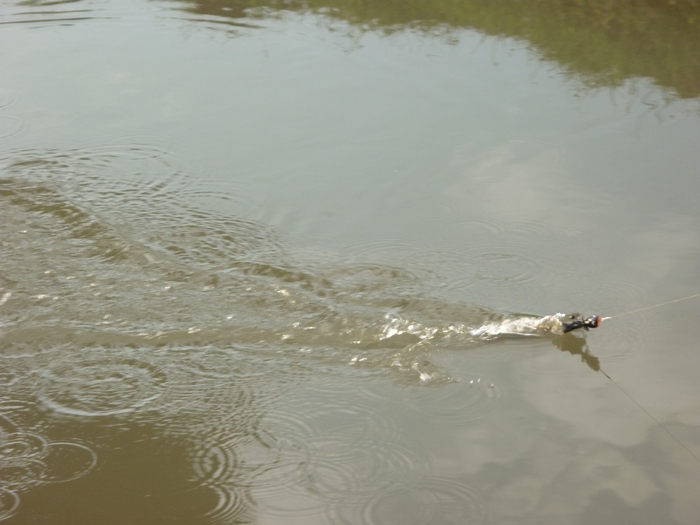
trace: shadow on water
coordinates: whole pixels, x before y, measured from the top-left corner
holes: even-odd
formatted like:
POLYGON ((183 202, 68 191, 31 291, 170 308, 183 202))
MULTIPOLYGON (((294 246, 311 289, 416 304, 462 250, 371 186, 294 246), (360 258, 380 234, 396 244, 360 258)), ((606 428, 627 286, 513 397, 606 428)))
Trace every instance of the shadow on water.
POLYGON ((513 38, 527 42, 543 59, 557 62, 565 72, 588 87, 619 86, 630 78, 652 77, 658 85, 672 90, 673 95, 683 98, 693 98, 700 95, 700 40, 696 37, 700 29, 700 3, 696 0, 651 0, 623 3, 607 0, 588 0, 573 2, 554 0, 539 2, 528 0, 513 0, 494 2, 480 0, 427 2, 415 0, 405 2, 328 0, 175 0, 184 10, 196 16, 216 17, 221 20, 254 19, 280 15, 286 12, 312 12, 333 20, 347 22, 354 30, 379 32, 386 34, 407 30, 423 32, 447 38, 459 38, 457 31, 465 29, 475 30, 490 36, 513 38))
POLYGON ((584 362, 592 371, 599 372, 601 368, 600 360, 590 352, 586 339, 572 334, 566 334, 566 335, 553 338, 552 344, 564 352, 567 352, 575 356, 580 356, 582 362, 584 362))

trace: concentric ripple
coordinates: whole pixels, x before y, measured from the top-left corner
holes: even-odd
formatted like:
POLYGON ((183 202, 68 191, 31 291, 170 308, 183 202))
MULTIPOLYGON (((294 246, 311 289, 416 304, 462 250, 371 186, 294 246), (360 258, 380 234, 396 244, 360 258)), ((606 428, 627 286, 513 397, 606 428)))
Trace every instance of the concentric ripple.
POLYGON ((279 516, 308 515, 331 502, 361 502, 376 492, 399 486, 405 486, 419 479, 424 467, 422 460, 414 450, 405 444, 400 430, 384 415, 364 399, 361 390, 340 388, 334 392, 325 385, 288 398, 289 410, 271 411, 266 417, 266 427, 274 440, 268 444, 278 451, 279 458, 255 477, 254 496, 267 513, 279 516), (323 404, 319 406, 318 399, 324 399, 323 404))
POLYGON ((170 435, 166 438, 154 439, 146 435, 144 439, 125 441, 118 451, 112 451, 112 466, 116 488, 130 497, 148 497, 149 508, 159 520, 165 517, 168 521, 190 523, 196 519, 206 518, 207 523, 218 523, 249 522, 249 511, 253 506, 249 496, 246 480, 238 480, 237 473, 239 464, 236 431, 231 428, 223 441, 224 433, 170 435), (137 476, 122 473, 139 472, 137 476))
POLYGON ((304 444, 297 441, 293 443, 298 449, 296 458, 286 456, 272 469, 255 478, 253 489, 254 498, 265 513, 281 517, 309 515, 331 503, 360 503, 378 492, 409 485, 422 475, 421 459, 415 451, 396 442, 384 441, 370 441, 354 446, 347 446, 343 440, 330 438, 313 440, 306 450, 304 444), (343 453, 337 453, 342 448, 343 453))
POLYGON ((32 487, 42 484, 42 478, 47 465, 43 460, 35 458, 19 459, 12 461, 5 461, 0 464, 0 478, 3 484, 3 487, 11 489, 18 492, 24 491, 32 487))
POLYGON ((37 396, 40 401, 56 412, 74 416, 95 417, 110 416, 129 413, 141 409, 160 397, 166 387, 167 377, 157 366, 137 358, 120 355, 110 348, 76 350, 76 356, 62 355, 58 363, 52 363, 38 372, 43 381, 37 396))
POLYGON ((161 491, 147 494, 147 506, 141 507, 142 519, 147 522, 155 522, 180 523, 187 524, 204 520, 206 523, 227 525, 233 523, 253 523, 251 509, 255 507, 244 487, 229 486, 225 487, 198 484, 181 491, 161 491))
POLYGON ((72 481, 85 475, 97 465, 97 454, 88 446, 71 442, 55 442, 47 443, 42 437, 36 436, 32 439, 37 442, 33 444, 21 442, 15 437, 2 444, 2 457, 0 457, 0 477, 5 488, 11 488, 16 491, 23 491, 35 486, 48 483, 56 483, 72 481))
POLYGON ((510 253, 487 253, 478 256, 473 259, 475 267, 475 279, 479 281, 484 280, 497 284, 527 281, 533 278, 539 265, 533 260, 524 256, 510 253))
MULTIPOLYGON (((38 425, 18 423, 0 414, 0 478, 3 488, 15 496, 4 494, 0 495, 6 501, 0 501, 0 520, 5 509, 12 513, 19 503, 18 494, 37 486, 52 483, 72 481, 87 474, 97 465, 97 454, 89 446, 74 442, 51 441, 43 435, 27 430, 38 425), (11 499, 14 503, 7 503, 11 499), (3 508, 9 505, 8 509, 3 508)), ((22 403, 11 404, 5 403, 0 408, 0 412, 8 410, 18 416, 18 421, 22 422, 22 403)))
POLYGON ((3 436, 0 442, 0 461, 10 461, 44 456, 47 452, 48 443, 43 437, 35 434, 22 432, 7 434, 3 436))
POLYGON ((20 498, 17 493, 6 488, 0 487, 0 521, 4 520, 15 514, 20 504, 20 498))
POLYGON ((32 217, 53 218, 47 229, 64 231, 75 239, 90 241, 90 254, 113 260, 155 263, 165 260, 182 262, 190 267, 229 268, 232 260, 252 251, 275 252, 280 247, 272 230, 252 221, 230 216, 232 210, 250 213, 252 200, 222 190, 217 192, 215 183, 203 185, 204 180, 183 175, 188 169, 182 160, 156 138, 142 137, 143 143, 133 142, 140 137, 128 137, 120 141, 67 151, 53 150, 21 150, 8 152, 0 159, 5 168, 3 183, 7 189, 10 202, 30 213, 22 222, 31 221, 32 217), (215 208, 225 208, 227 213, 216 212, 215 208), (204 201, 208 209, 197 206, 204 201), (218 207, 216 201, 221 201, 225 204, 218 207))
POLYGON ((8 435, 24 435, 33 434, 29 429, 42 427, 43 419, 43 415, 37 403, 16 399, 8 399, 0 400, 0 437, 4 437, 8 435))
POLYGON ((235 441, 230 440, 221 442, 215 441, 211 442, 203 441, 194 444, 193 450, 189 451, 192 468, 198 484, 206 486, 221 486, 232 482, 239 465, 238 455, 236 451, 237 445, 235 441))
POLYGON ((361 500, 376 492, 407 484, 417 479, 421 473, 419 466, 421 462, 419 455, 412 449, 392 441, 369 440, 349 447, 341 437, 330 437, 326 439, 318 439, 313 445, 311 460, 300 468, 297 474, 300 488, 305 488, 308 492, 321 496, 325 502, 334 501, 344 502, 361 500))
POLYGON ((361 241, 351 242, 344 245, 345 250, 353 256, 359 259, 381 262, 396 260, 397 255, 404 254, 409 255, 418 253, 423 249, 419 243, 396 239, 372 238, 363 238, 361 241))
POLYGON ((42 460, 45 465, 41 481, 47 483, 55 483, 72 481, 85 475, 93 469, 97 464, 97 455, 92 449, 85 445, 71 442, 52 442, 46 445, 46 452, 42 458, 42 460))
POLYGON ((169 523, 180 523, 187 524, 205 519, 206 523, 226 525, 232 523, 251 523, 250 509, 252 505, 244 489, 236 487, 229 487, 225 489, 201 485, 185 492, 179 492, 152 494, 148 497, 149 509, 153 522, 159 522, 165 519, 169 523))
POLYGON ((475 272, 474 262, 469 259, 468 254, 463 251, 451 249, 440 249, 427 252, 423 251, 409 256, 403 262, 411 268, 417 268, 423 278, 433 282, 434 288, 448 288, 452 291, 456 290, 463 291, 473 284, 475 272), (434 275, 434 268, 440 268, 450 277, 446 279, 444 275, 434 275))
POLYGON ((409 487, 379 492, 363 507, 344 505, 335 505, 328 511, 332 522, 353 525, 358 523, 384 525, 478 524, 486 522, 487 518, 483 497, 478 490, 456 477, 424 478, 409 487))

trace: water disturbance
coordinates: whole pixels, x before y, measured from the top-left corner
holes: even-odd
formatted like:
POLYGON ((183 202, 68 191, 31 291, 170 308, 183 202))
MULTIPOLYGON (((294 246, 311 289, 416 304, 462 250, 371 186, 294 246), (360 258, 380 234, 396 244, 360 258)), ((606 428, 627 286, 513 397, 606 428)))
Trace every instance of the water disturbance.
POLYGON ((458 6, 378 3, 115 0, 31 1, 0 6, 3 83, 0 93, 0 515, 2 523, 266 524, 697 523, 700 444, 697 335, 700 246, 697 173, 700 120, 696 3, 616 7, 592 0, 581 5, 464 2, 458 6))

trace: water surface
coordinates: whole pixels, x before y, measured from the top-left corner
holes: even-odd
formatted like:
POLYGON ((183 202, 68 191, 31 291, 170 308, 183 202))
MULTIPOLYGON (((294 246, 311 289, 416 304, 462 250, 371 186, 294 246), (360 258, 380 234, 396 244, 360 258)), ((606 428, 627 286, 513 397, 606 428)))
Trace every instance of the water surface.
POLYGON ((8 523, 317 523, 321 524, 532 523, 697 523, 700 444, 697 342, 700 277, 698 12, 694 2, 618 9, 598 2, 530 8, 526 2, 486 3, 278 3, 103 1, 5 3, 0 10, 1 77, 0 101, 0 518, 8 523), (595 332, 555 338, 477 338, 472 330, 515 314, 545 315, 561 311, 614 316, 595 332))

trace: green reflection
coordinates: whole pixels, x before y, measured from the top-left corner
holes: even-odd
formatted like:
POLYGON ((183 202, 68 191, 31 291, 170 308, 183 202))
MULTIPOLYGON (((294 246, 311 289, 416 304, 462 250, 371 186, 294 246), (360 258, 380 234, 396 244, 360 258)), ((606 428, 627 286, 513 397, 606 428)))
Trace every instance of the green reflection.
POLYGON ((448 36, 456 30, 471 29, 493 36, 515 38, 527 41, 544 59, 555 61, 569 74, 589 87, 618 86, 628 79, 638 77, 649 77, 681 98, 693 98, 700 94, 700 0, 649 0, 623 3, 612 0, 508 0, 496 2, 481 0, 436 0, 429 2, 421 0, 306 0, 175 0, 186 4, 185 10, 192 13, 229 18, 262 17, 282 11, 313 12, 344 21, 362 29, 389 33, 409 28, 415 30, 448 36))

